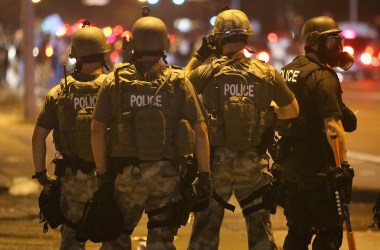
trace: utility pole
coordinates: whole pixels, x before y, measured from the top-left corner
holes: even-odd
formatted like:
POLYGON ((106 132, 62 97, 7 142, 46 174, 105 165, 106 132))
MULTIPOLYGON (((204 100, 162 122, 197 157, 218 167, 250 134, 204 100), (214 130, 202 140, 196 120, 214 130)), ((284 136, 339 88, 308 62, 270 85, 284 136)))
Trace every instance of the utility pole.
POLYGON ((27 121, 31 121, 35 118, 36 112, 35 98, 34 87, 34 59, 33 55, 34 39, 34 6, 31 0, 21 0, 21 23, 23 32, 23 36, 22 53, 24 64, 24 77, 23 81, 24 87, 24 98, 23 102, 24 110, 24 119, 27 121))
POLYGON ((358 0, 349 0, 349 18, 350 22, 358 22, 358 0))

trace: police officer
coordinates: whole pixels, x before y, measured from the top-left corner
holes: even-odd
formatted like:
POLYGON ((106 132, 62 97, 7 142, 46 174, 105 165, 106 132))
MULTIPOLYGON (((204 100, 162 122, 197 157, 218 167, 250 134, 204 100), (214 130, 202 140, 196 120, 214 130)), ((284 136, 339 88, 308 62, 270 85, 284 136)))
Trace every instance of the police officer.
POLYGON ((89 23, 84 23, 83 27, 76 31, 72 38, 70 57, 77 59, 74 72, 62 79, 60 83, 49 91, 42 109, 37 119, 33 134, 32 142, 33 158, 36 173, 34 176, 43 187, 56 180, 56 176, 61 184, 61 210, 66 219, 61 228, 61 242, 60 249, 85 249, 84 242, 78 242, 75 238, 76 231, 73 227, 81 218, 85 204, 91 198, 96 187, 96 181, 94 176, 95 166, 91 146, 91 139, 90 135, 92 114, 95 104, 97 93, 105 77, 102 70, 105 65, 105 54, 111 50, 103 33, 99 28, 89 26, 89 23), (55 160, 55 176, 47 174, 46 165, 46 137, 53 130, 54 143, 59 157, 55 160))
POLYGON ((284 169, 284 190, 285 214, 287 219, 288 231, 284 244, 284 250, 307 249, 314 234, 313 249, 327 250, 339 249, 341 245, 343 232, 342 221, 338 216, 334 192, 337 185, 336 165, 334 161, 334 135, 338 136, 339 151, 335 152, 335 156, 340 155, 340 162, 344 172, 343 178, 345 184, 343 188, 351 189, 352 174, 347 161, 347 151, 344 131, 350 132, 356 129, 356 117, 344 104, 342 100, 342 91, 338 77, 332 68, 337 67, 347 70, 353 63, 353 58, 343 51, 344 38, 340 34, 341 30, 332 18, 325 16, 320 16, 309 19, 303 26, 301 34, 305 45, 305 54, 300 56, 281 70, 282 75, 288 85, 295 94, 300 106, 300 113, 299 117, 280 127, 281 139, 280 144, 282 155, 279 162, 284 169))
MULTIPOLYGON (((243 50, 253 32, 252 28, 247 17, 242 11, 233 9, 223 11, 217 16, 212 34, 219 52, 222 56, 213 59, 209 64, 200 66, 191 72, 189 78, 198 93, 202 94, 202 100, 208 113, 208 127, 212 152, 212 175, 214 191, 208 207, 200 212, 196 212, 190 241, 188 249, 218 249, 219 241, 219 234, 224 215, 224 209, 234 209, 227 203, 234 193, 242 209, 246 222, 249 249, 277 249, 272 232, 266 191, 273 179, 268 167, 268 157, 266 153, 266 143, 263 139, 264 135, 273 130, 275 119, 275 114, 270 107, 272 100, 278 105, 275 111, 280 119, 288 119, 298 116, 298 106, 296 100, 278 72, 271 66, 260 61, 247 58, 243 55, 243 50)), ((194 55, 195 59, 203 62, 208 54, 208 49, 204 47, 194 55)))
POLYGON ((199 200, 208 199, 211 194, 211 182, 209 158, 209 146, 207 128, 202 115, 198 101, 192 86, 183 76, 183 70, 174 67, 163 65, 159 60, 165 58, 164 51, 169 48, 168 32, 165 24, 160 19, 149 16, 144 16, 136 21, 132 28, 132 33, 129 43, 132 47, 133 55, 131 62, 117 64, 114 71, 108 75, 105 86, 101 89, 96 106, 92 128, 92 139, 98 178, 101 183, 110 180, 106 177, 115 170, 118 174, 115 181, 115 196, 123 217, 124 227, 123 232, 116 241, 107 243, 107 249, 131 249, 131 235, 145 210, 149 219, 148 226, 147 249, 175 249, 173 242, 178 226, 176 219, 178 202, 180 198, 179 187, 180 175, 177 164, 185 155, 195 153, 197 157, 198 169, 198 176, 194 183, 195 194, 199 200), (110 162, 107 158, 106 135, 106 127, 110 127, 110 162))

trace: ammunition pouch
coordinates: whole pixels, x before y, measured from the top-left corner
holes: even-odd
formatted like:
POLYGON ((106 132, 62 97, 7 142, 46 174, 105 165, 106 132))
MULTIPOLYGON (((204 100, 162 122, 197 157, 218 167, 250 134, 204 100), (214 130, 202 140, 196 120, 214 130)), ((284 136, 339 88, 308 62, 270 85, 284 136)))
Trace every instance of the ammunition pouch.
POLYGON ((122 231, 123 227, 123 222, 122 215, 118 208, 114 195, 114 186, 109 185, 107 186, 103 186, 97 190, 94 194, 92 199, 87 203, 85 207, 81 224, 77 231, 76 238, 79 241, 83 242, 88 239, 96 243, 100 242, 109 241, 115 240, 119 235, 122 231))
POLYGON ((55 169, 54 174, 59 177, 63 177, 67 168, 71 168, 74 175, 79 170, 80 170, 85 174, 90 174, 95 168, 95 163, 93 162, 86 161, 80 158, 75 156, 71 158, 72 157, 68 157, 64 156, 63 158, 56 158, 51 162, 55 165, 55 169))

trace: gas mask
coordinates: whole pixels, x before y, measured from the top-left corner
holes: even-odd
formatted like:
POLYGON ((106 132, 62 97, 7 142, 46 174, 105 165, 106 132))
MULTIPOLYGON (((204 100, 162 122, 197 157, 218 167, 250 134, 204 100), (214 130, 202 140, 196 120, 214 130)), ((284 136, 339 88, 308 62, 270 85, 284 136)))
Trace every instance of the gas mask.
POLYGON ((321 57, 321 61, 333 67, 338 67, 345 71, 351 68, 354 62, 354 57, 348 53, 343 51, 344 37, 337 35, 333 36, 326 36, 322 38, 319 44, 318 48, 318 52, 321 57))

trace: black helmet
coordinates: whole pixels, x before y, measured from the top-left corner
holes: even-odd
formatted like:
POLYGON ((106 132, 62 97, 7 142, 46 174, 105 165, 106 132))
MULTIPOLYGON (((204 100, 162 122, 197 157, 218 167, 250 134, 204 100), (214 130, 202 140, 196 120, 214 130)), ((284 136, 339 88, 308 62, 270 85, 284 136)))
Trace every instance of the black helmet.
POLYGON ((163 51, 169 49, 170 45, 169 41, 168 32, 165 23, 161 19, 154 17, 149 16, 145 16, 137 20, 134 24, 132 28, 132 34, 129 40, 131 44, 134 51, 151 51, 149 52, 163 51))
POLYGON ((110 47, 106 40, 105 36, 101 29, 94 27, 90 26, 86 26, 81 28, 75 32, 72 38, 71 52, 69 53, 70 58, 80 58, 92 55, 100 54, 104 54, 110 52, 110 47))
POLYGON ((302 29, 301 34, 305 42, 305 46, 309 46, 314 44, 317 43, 322 35, 332 33, 337 33, 341 32, 335 20, 330 17, 326 16, 320 16, 312 18, 305 22, 302 29))
POLYGON ((231 9, 232 10, 227 10, 220 12, 216 18, 214 27, 212 33, 215 38, 222 39, 234 35, 245 35, 250 36, 254 33, 251 24, 250 26, 249 20, 245 13, 239 10, 231 9))

